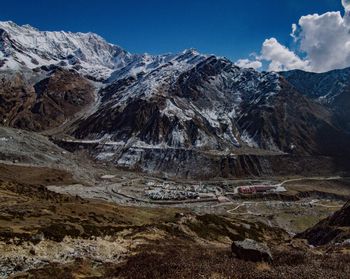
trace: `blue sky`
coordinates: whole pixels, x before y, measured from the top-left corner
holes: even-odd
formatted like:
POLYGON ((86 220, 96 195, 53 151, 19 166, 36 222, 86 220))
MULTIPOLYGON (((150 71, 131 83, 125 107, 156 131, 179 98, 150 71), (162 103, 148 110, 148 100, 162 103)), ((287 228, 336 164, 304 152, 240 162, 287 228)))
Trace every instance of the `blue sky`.
POLYGON ((187 48, 193 47, 204 53, 213 53, 227 57, 234 61, 240 58, 248 57, 250 53, 260 51, 262 42, 267 38, 276 37, 281 44, 293 49, 292 41, 290 35, 292 23, 297 22, 301 15, 317 13, 321 14, 330 11, 343 11, 340 0, 253 0, 247 1, 239 0, 217 0, 213 1, 205 0, 180 0, 176 1, 146 0, 123 1, 113 0, 69 0, 51 1, 36 0, 34 1, 13 0, 9 1, 1 1, 0 20, 11 20, 19 24, 29 24, 43 30, 58 30, 87 32, 91 31, 97 33, 105 38, 110 42, 117 44, 134 53, 142 53, 146 52, 154 54, 170 52, 177 52, 187 48))

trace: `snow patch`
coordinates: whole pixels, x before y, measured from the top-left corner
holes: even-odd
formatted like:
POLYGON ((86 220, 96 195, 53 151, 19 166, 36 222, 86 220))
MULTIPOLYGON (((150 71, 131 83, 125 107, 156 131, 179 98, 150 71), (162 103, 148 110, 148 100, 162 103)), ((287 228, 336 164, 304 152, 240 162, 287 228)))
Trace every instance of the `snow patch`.
POLYGON ((258 145, 249 134, 245 129, 241 135, 241 140, 245 143, 250 147, 254 148, 258 148, 259 147, 258 145))

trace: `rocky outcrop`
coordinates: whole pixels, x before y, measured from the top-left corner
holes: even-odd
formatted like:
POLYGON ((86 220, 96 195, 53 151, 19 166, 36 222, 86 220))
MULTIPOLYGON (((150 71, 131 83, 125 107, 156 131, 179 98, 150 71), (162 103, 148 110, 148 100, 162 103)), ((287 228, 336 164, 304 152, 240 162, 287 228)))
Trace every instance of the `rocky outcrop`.
POLYGON ((233 256, 243 260, 255 262, 272 262, 273 258, 270 250, 267 245, 263 243, 257 242, 251 239, 246 239, 242 241, 234 241, 232 244, 231 248, 233 256))
POLYGON ((342 209, 336 212, 331 216, 317 224, 313 227, 302 233, 295 237, 307 239, 309 243, 316 246, 325 245, 331 243, 335 243, 339 244, 346 243, 350 237, 350 201, 348 201, 343 207, 342 209))

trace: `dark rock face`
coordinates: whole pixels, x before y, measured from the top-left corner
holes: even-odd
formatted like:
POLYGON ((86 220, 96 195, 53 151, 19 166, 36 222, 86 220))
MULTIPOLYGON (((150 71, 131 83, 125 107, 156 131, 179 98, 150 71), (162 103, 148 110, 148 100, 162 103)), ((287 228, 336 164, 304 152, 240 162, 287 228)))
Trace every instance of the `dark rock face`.
POLYGON ((350 68, 345 68, 347 69, 335 70, 324 73, 311 73, 298 70, 280 73, 286 78, 286 80, 295 87, 295 89, 303 95, 322 104, 331 110, 333 115, 333 121, 342 129, 350 133, 350 114, 349 110, 350 102, 350 68))
POLYGON ((332 109, 334 113, 334 121, 336 121, 339 126, 340 127, 349 133, 350 131, 350 109, 349 111, 350 103, 350 85, 343 89, 343 93, 335 97, 333 102, 332 105, 332 109))
POLYGON ((272 262, 273 258, 270 250, 267 246, 266 244, 257 242, 253 240, 249 239, 245 239, 244 241, 234 241, 232 244, 231 248, 233 256, 235 256, 240 259, 248 261, 257 262, 272 262))
POLYGON ((332 226, 350 227, 350 201, 348 202, 347 202, 341 210, 336 212, 330 219, 329 222, 330 220, 329 224, 332 226))
POLYGON ((317 103, 298 93, 289 83, 282 79, 281 82, 281 91, 277 94, 269 98, 260 98, 259 102, 253 103, 245 103, 243 111, 246 112, 238 119, 238 124, 241 129, 248 131, 256 142, 260 143, 260 148, 267 149, 275 148, 289 153, 301 155, 328 155, 337 150, 330 150, 331 146, 327 143, 330 137, 340 141, 342 138, 349 139, 349 137, 337 129, 332 122, 331 113, 328 109, 317 103), (318 134, 322 131, 322 135, 318 134))
POLYGON ((94 90, 91 84, 78 74, 68 71, 60 69, 56 69, 46 78, 36 83, 31 80, 35 73, 31 73, 29 77, 18 73, 14 75, 8 75, 2 74, 0 81, 0 123, 7 126, 35 131, 40 131, 51 128, 56 127, 61 124, 67 119, 94 101, 94 90))
POLYGON ((302 94, 312 99, 316 99, 321 98, 320 101, 323 100, 324 103, 331 103, 334 101, 334 97, 342 93, 343 90, 350 85, 350 68, 345 68, 347 69, 335 70, 324 73, 317 73, 307 72, 300 70, 295 70, 279 73, 290 83, 302 94))
POLYGON ((157 143, 159 140, 159 136, 167 133, 167 129, 170 129, 170 123, 166 116, 162 117, 159 111, 162 104, 161 102, 147 102, 141 99, 139 99, 128 103, 125 107, 116 107, 111 110, 100 110, 97 115, 93 115, 79 125, 79 128, 75 134, 76 137, 83 138, 88 136, 91 134, 112 134, 111 140, 122 140, 126 141, 136 133, 139 134, 140 138, 150 143, 157 143))
POLYGON ((304 238, 308 240, 310 244, 317 246, 324 245, 331 243, 341 243, 350 238, 350 201, 344 205, 342 209, 336 212, 331 216, 317 224, 313 227, 302 233, 295 236, 299 238, 304 238))

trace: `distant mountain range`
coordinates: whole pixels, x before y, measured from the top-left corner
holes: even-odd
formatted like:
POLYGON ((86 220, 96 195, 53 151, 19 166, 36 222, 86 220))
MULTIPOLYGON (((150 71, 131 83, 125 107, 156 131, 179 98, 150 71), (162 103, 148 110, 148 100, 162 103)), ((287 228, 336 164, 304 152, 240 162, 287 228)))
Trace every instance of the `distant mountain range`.
POLYGON ((328 170, 333 171, 347 170, 347 159, 350 154, 350 68, 319 74, 296 70, 287 72, 258 72, 253 69, 240 68, 226 58, 202 54, 192 49, 186 50, 181 53, 160 55, 132 54, 92 33, 42 32, 28 25, 19 26, 12 22, 0 22, 0 121, 3 125, 50 134, 57 143, 71 150, 84 146, 95 159, 129 168, 172 175, 195 176, 215 176, 264 175, 279 173, 328 170))

